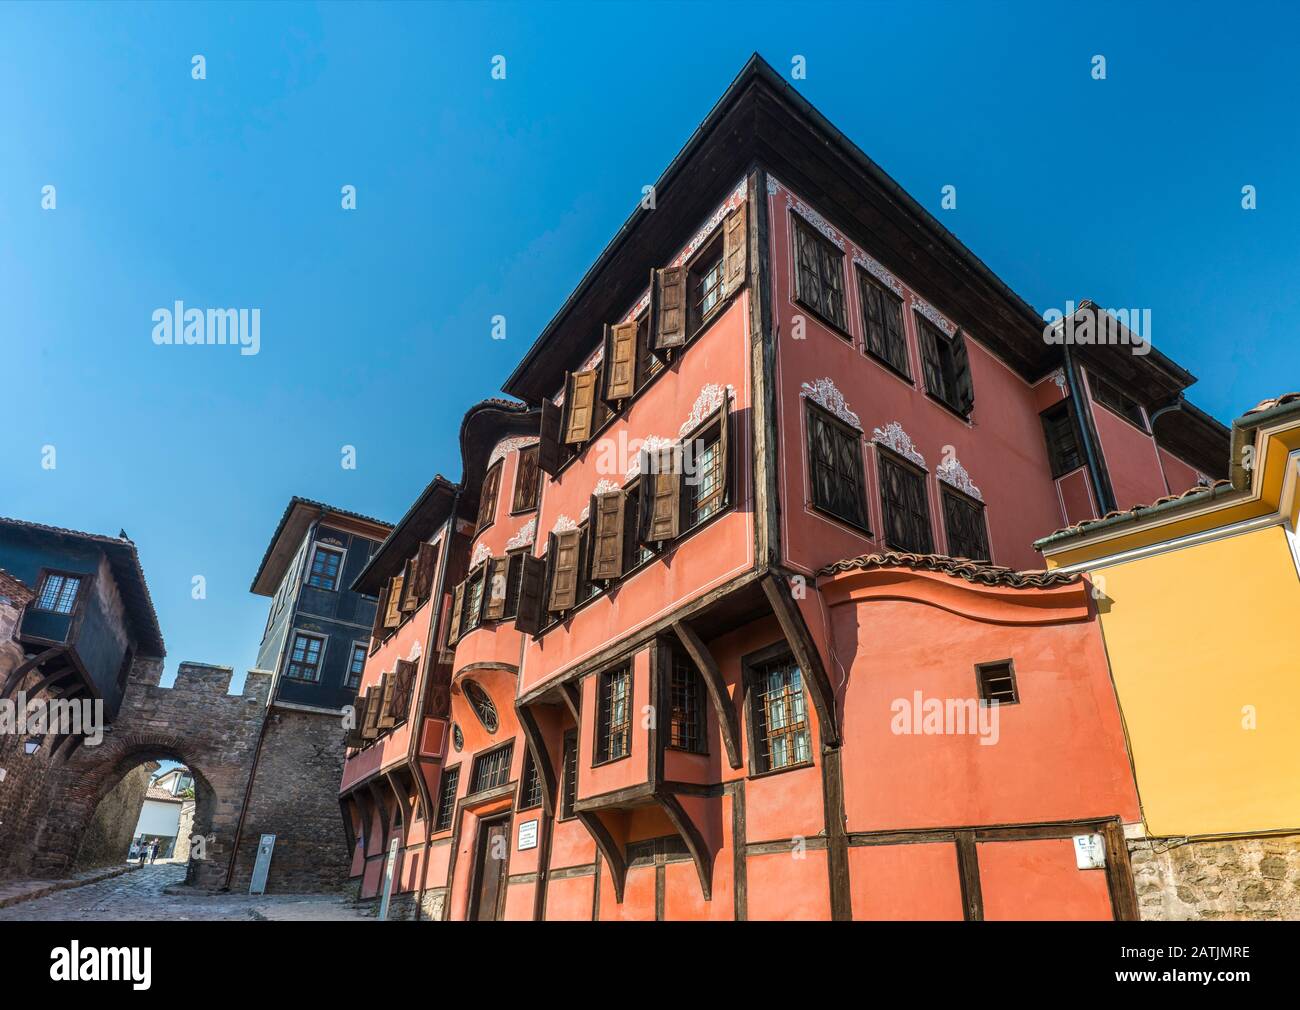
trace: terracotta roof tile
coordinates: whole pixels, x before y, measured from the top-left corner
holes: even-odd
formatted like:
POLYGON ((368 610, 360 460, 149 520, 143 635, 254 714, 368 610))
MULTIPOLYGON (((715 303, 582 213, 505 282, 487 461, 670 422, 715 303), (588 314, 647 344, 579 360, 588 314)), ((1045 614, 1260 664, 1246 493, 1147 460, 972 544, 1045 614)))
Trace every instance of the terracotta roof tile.
POLYGON ((0 567, 0 598, 8 598, 17 602, 22 605, 26 605, 35 596, 34 592, 15 576, 0 567))
POLYGON ((1243 416, 1250 416, 1250 415, 1293 403, 1300 399, 1300 392, 1290 392, 1279 396, 1263 400, 1254 407, 1246 412, 1243 416))
POLYGON ((1066 574, 1042 570, 1020 571, 983 562, 934 554, 917 554, 886 551, 845 559, 824 567, 816 573, 821 577, 850 571, 880 568, 906 568, 914 570, 935 572, 990 586, 1003 586, 1015 588, 1042 588, 1078 582, 1078 574, 1066 574))
POLYGON ((1142 512, 1173 502, 1191 498, 1210 493, 1218 488, 1231 486, 1231 481, 1222 479, 1213 481, 1209 485, 1198 484, 1181 493, 1162 497, 1149 504, 1138 504, 1129 509, 1111 511, 1099 518, 1088 519, 1057 530, 1043 539, 1079 532, 1091 526, 1124 516, 1137 516, 1142 512))

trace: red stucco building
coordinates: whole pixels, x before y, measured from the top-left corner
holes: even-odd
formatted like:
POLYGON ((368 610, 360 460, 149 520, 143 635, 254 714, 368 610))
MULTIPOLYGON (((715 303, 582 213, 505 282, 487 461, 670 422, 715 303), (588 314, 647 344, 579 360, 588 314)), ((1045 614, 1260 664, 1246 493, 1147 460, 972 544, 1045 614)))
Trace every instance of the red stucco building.
POLYGON ((656 210, 637 210, 503 385, 510 400, 485 400, 464 417, 460 480, 436 477, 360 574, 355 589, 381 596, 339 796, 361 896, 388 897, 388 913, 452 919, 1131 918, 1135 906, 1122 825, 1138 820, 1137 801, 1090 587, 1076 577, 1042 573, 1031 542, 1059 526, 1183 490, 1222 468, 1228 433, 1181 398, 1193 377, 1154 349, 1051 342, 1038 314, 756 57, 739 76, 656 185, 656 210), (1080 869, 1074 839, 1093 835, 1105 852, 1104 867, 1080 869))

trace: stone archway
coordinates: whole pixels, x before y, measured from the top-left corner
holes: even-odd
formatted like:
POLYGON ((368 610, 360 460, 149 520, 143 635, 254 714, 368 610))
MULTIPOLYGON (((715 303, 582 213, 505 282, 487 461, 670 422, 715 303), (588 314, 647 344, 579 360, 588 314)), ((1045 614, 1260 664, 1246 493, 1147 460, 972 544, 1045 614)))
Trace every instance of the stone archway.
POLYGON ((68 756, 54 756, 45 779, 44 814, 22 842, 27 849, 21 862, 32 877, 59 877, 69 874, 98 805, 129 771, 146 761, 164 759, 183 763, 194 775, 196 807, 193 834, 205 837, 203 859, 191 859, 186 882, 208 890, 223 887, 243 810, 250 772, 265 719, 269 675, 250 671, 241 695, 227 694, 232 674, 231 668, 182 662, 172 688, 160 688, 161 662, 140 660, 133 666, 121 711, 99 746, 81 745, 68 756))

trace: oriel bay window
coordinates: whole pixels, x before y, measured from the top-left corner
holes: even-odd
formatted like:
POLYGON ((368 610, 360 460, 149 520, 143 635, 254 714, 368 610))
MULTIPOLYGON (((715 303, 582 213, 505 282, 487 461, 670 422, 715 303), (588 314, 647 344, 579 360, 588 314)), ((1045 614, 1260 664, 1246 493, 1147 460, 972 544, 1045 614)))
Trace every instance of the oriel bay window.
POLYGON ((868 272, 858 266, 857 271, 859 291, 862 307, 866 351, 873 356, 910 381, 910 373, 903 319, 903 303, 901 298, 868 272))
POLYGON ((891 549, 908 553, 927 554, 934 552, 924 474, 900 458, 882 448, 878 451, 885 544, 891 549))
POLYGON ((811 747, 806 698, 800 668, 788 652, 759 663, 749 670, 749 718, 752 729, 750 740, 754 773, 764 773, 811 763, 811 747))
POLYGON ((983 504, 954 489, 941 485, 941 494, 947 537, 947 548, 949 556, 989 562, 990 556, 983 504))
POLYGON ((968 415, 973 408, 974 397, 968 356, 964 338, 960 331, 950 337, 927 318, 918 312, 913 314, 917 323, 926 392, 963 416, 968 415))
POLYGON ((60 573, 46 573, 35 600, 32 605, 33 609, 65 615, 72 613, 80 590, 82 580, 80 576, 60 573))
POLYGON ((630 754, 631 725, 631 664, 624 664, 614 669, 597 674, 597 710, 595 763, 599 764, 623 758, 630 754))
POLYGON ((792 219, 794 228, 795 276, 796 301, 842 332, 847 329, 844 291, 843 264, 844 254, 800 216, 794 215, 792 219))
POLYGON ((808 432, 808 456, 813 507, 867 532, 864 476, 860 433, 809 400, 805 400, 808 432))

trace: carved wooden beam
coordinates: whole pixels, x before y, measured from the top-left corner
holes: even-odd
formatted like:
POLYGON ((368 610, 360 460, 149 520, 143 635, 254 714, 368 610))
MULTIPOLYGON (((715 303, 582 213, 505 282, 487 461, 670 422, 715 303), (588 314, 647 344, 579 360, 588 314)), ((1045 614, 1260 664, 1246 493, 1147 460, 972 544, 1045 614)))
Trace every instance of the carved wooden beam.
POLYGON ((8 699, 11 693, 31 670, 60 655, 67 651, 67 646, 55 646, 37 655, 21 664, 11 672, 0 691, 0 698, 8 699))
POLYGON ((606 827, 598 814, 590 812, 577 812, 576 816, 588 830, 609 867, 615 891, 616 902, 622 904, 627 868, 626 859, 621 849, 606 827))
POLYGON ((702 675, 719 723, 720 733, 727 755, 728 761, 734 770, 742 767, 739 724, 736 710, 727 692, 725 683, 716 662, 707 646, 687 621, 676 621, 672 627, 682 645, 702 675))
POLYGON ((542 783, 543 801, 544 812, 548 818, 553 816, 558 784, 556 771, 552 764, 541 730, 530 707, 516 702, 515 706, 517 717, 534 764, 542 783))
POLYGON ((705 900, 711 900, 711 889, 713 858, 702 834, 686 812, 674 794, 660 794, 656 798, 664 811, 682 838, 695 864, 705 900))
POLYGON ((770 573, 761 580, 762 587, 807 683, 818 717, 823 747, 837 747, 840 741, 833 689, 815 643, 792 597, 786 580, 775 573, 770 573))

